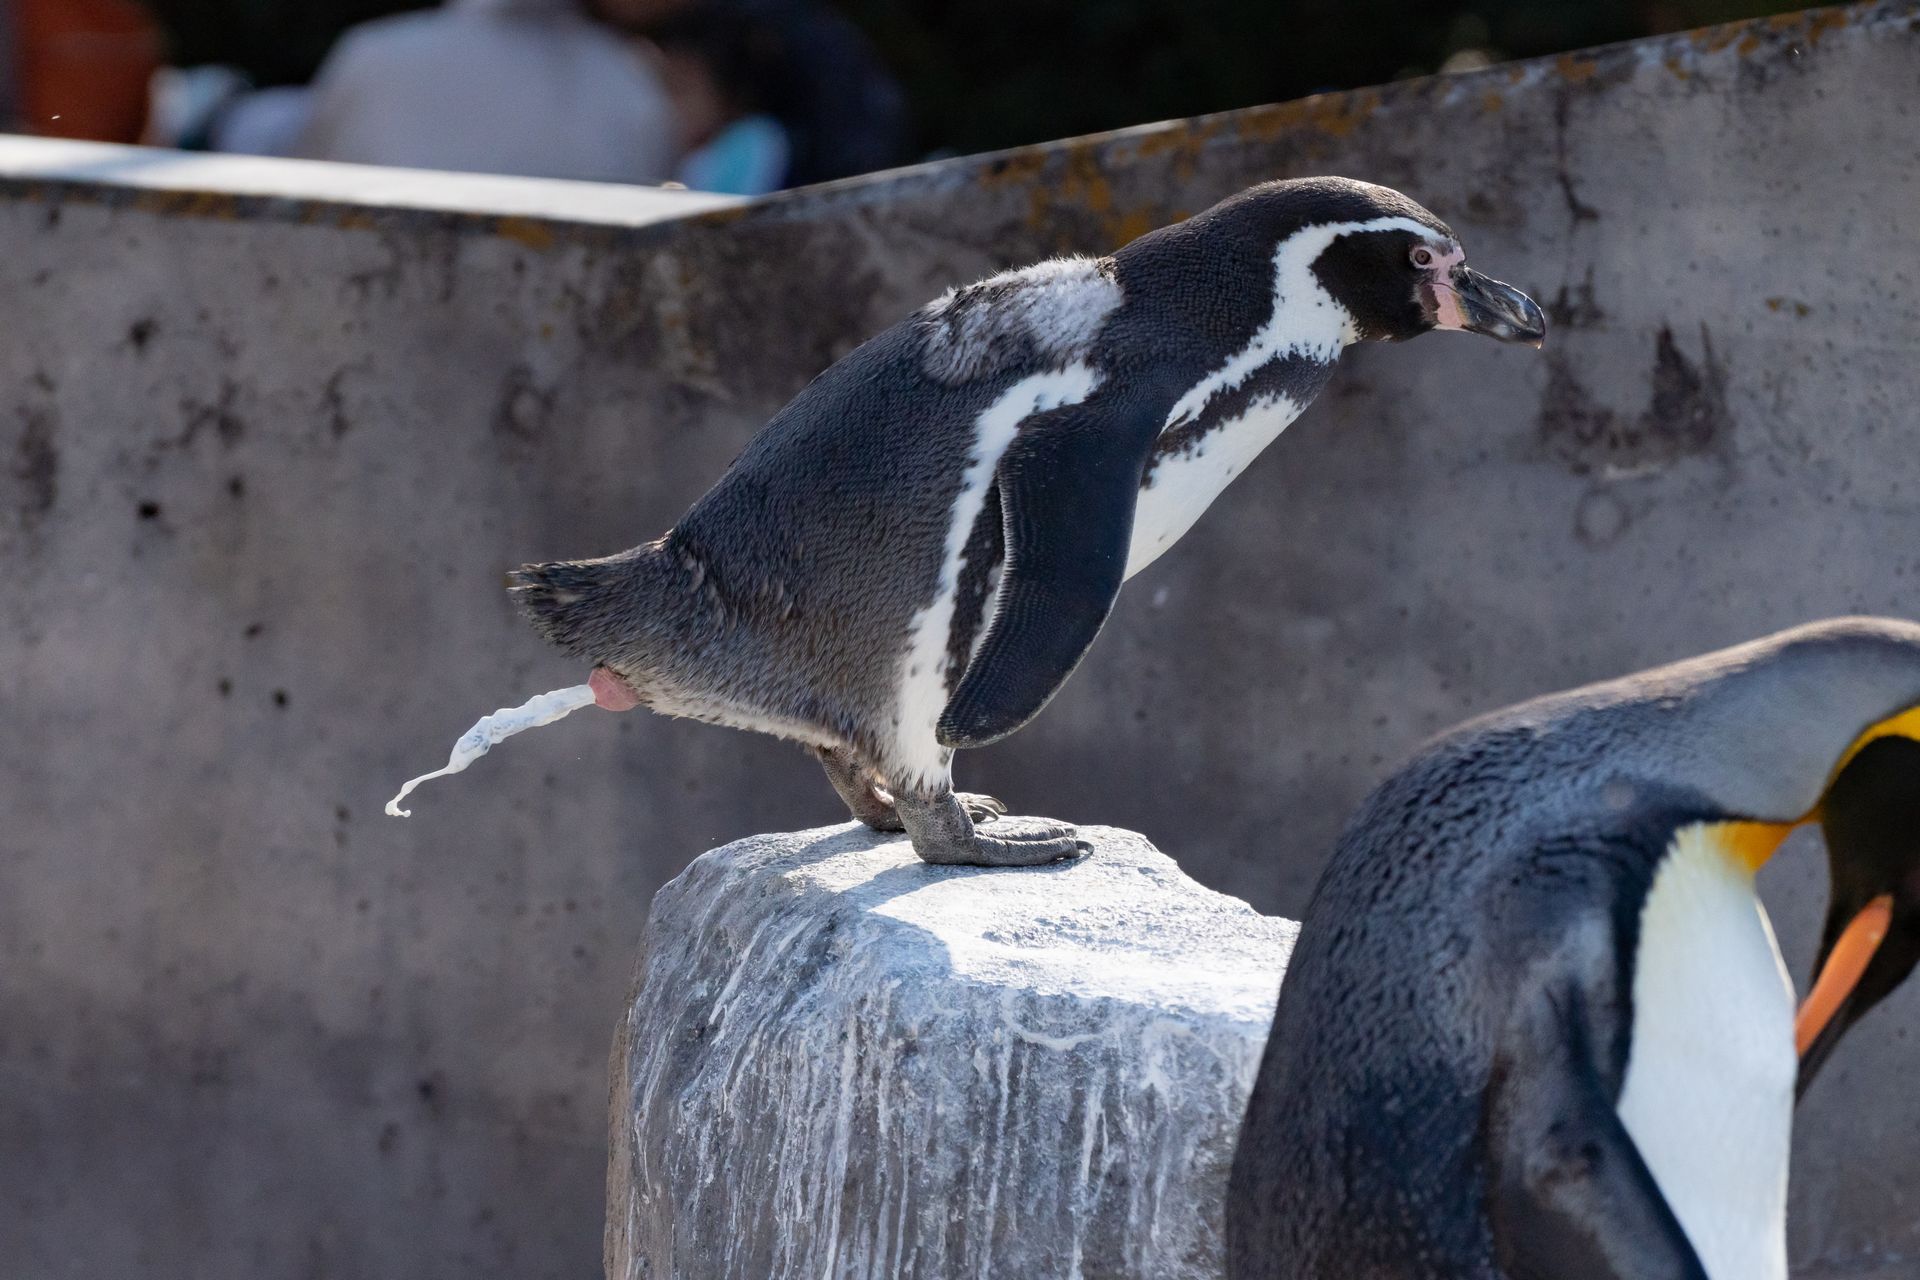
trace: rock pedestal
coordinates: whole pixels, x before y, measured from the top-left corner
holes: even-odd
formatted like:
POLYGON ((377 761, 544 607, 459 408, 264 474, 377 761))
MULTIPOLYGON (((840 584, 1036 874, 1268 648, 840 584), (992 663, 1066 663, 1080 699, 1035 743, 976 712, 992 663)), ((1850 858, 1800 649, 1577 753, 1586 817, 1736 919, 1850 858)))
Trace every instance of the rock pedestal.
POLYGON ((1095 851, 1076 863, 1020 871, 931 867, 916 860, 906 840, 845 826, 752 838, 706 853, 654 898, 635 986, 614 1046, 606 1262, 609 1279, 1060 1277, 1198 1280, 1222 1275, 1222 1199, 1234 1141, 1297 926, 1199 886, 1136 833, 1083 827, 1095 851))

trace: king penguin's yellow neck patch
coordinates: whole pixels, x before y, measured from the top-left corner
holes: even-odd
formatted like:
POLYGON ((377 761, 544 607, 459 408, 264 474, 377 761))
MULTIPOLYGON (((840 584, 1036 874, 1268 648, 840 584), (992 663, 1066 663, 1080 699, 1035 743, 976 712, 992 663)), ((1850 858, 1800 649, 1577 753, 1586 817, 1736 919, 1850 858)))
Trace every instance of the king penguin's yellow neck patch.
MULTIPOLYGON (((1789 822, 1742 820, 1700 824, 1697 829, 1733 862, 1755 873, 1768 862, 1790 833, 1800 826, 1819 820, 1825 796, 1809 812, 1797 820, 1789 822)), ((1829 786, 1864 748, 1878 739, 1897 736, 1920 740, 1920 706, 1915 706, 1875 724, 1859 735, 1838 760, 1827 781, 1829 786)))
POLYGON ((1866 746, 1881 738, 1896 736, 1920 740, 1920 706, 1915 706, 1872 726, 1860 735, 1841 756, 1828 780, 1829 785, 1866 746))
POLYGON ((1754 874, 1769 861, 1789 834, 1800 824, 1753 821, 1730 821, 1700 825, 1700 830, 1729 860, 1742 867, 1750 874, 1754 874))

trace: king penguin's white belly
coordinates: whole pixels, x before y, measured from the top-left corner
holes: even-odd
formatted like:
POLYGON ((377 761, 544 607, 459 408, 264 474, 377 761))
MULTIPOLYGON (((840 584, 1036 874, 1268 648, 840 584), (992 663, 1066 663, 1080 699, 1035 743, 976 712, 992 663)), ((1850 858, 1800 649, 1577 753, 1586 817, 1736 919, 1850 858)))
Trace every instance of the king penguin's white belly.
POLYGON ((1220 423, 1194 443, 1189 450, 1161 457, 1154 466, 1150 483, 1139 493, 1125 574, 1129 578, 1153 562, 1195 523, 1219 493, 1257 457, 1299 414, 1303 408, 1286 395, 1278 392, 1254 399, 1243 416, 1220 423))
POLYGON ((1629 1063, 1617 1111, 1712 1280, 1786 1280, 1785 1211, 1796 1060, 1793 1031, 1793 991, 1750 873, 1707 827, 1684 829, 1658 872, 1643 912, 1633 988, 1634 1014, 1629 1063))

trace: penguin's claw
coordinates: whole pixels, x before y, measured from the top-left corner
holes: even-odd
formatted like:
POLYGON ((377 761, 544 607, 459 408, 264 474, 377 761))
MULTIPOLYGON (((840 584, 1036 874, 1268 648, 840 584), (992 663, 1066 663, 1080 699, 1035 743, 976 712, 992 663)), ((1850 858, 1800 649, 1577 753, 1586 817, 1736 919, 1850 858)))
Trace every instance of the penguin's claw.
POLYGON ((965 793, 955 792, 955 796, 975 824, 990 822, 1006 815, 1008 810, 1006 805, 993 796, 979 793, 965 793))

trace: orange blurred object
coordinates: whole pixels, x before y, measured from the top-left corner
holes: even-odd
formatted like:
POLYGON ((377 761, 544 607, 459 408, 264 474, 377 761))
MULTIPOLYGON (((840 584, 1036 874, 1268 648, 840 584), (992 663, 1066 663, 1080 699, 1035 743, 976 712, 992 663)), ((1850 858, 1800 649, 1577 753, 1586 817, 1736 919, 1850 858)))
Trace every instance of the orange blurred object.
POLYGON ((148 13, 133 0, 13 0, 16 52, 20 77, 19 113, 28 131, 44 135, 118 142, 139 141, 148 111, 149 80, 159 64, 162 43, 160 32, 148 13))

